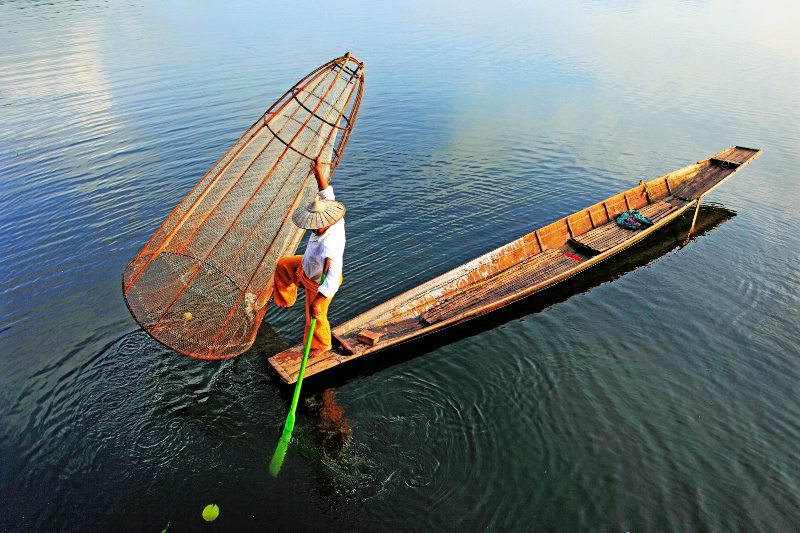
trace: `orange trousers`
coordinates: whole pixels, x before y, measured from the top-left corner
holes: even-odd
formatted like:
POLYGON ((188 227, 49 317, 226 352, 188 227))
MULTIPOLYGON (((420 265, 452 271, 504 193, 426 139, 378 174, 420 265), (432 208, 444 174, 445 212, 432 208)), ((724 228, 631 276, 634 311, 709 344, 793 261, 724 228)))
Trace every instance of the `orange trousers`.
MULTIPOLYGON (((290 307, 296 302, 299 285, 305 289, 305 307, 306 321, 303 339, 306 341, 312 318, 310 312, 310 304, 317 295, 319 284, 307 277, 302 269, 302 255, 281 257, 278 261, 274 276, 274 300, 277 306, 290 307)), ((331 349, 332 345, 330 325, 327 316, 327 311, 331 299, 326 299, 322 305, 321 312, 317 319, 311 346, 311 355, 317 355, 331 349)))

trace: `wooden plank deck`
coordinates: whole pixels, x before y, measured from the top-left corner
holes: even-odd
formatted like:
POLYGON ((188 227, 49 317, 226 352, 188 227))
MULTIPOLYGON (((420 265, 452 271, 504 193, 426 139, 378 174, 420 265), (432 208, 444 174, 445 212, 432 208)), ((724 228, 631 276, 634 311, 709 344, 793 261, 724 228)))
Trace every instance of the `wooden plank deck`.
POLYGON ((709 160, 711 164, 702 169, 693 179, 674 192, 675 198, 686 200, 693 200, 707 193, 726 180, 742 166, 748 164, 760 154, 760 150, 740 147, 733 147, 716 155, 709 160))
MULTIPOLYGON (((572 238, 573 241, 598 253, 601 253, 611 249, 631 238, 637 230, 632 230, 620 227, 616 224, 615 219, 601 226, 582 235, 572 238)), ((639 212, 656 224, 678 208, 679 207, 663 201, 659 201, 641 208, 639 212)))
POLYGON ((475 283, 464 290, 450 295, 436 305, 421 314, 421 319, 428 324, 432 324, 469 312, 470 309, 487 304, 494 300, 499 300, 508 295, 550 279, 577 266, 576 260, 566 256, 559 250, 548 250, 496 274, 479 283, 475 283))

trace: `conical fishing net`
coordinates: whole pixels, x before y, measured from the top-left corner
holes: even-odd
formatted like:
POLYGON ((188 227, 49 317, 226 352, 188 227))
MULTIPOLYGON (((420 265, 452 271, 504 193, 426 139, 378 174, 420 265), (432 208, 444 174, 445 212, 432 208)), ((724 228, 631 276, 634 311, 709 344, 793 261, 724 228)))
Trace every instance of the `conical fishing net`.
POLYGON ((290 216, 294 209, 313 200, 318 189, 308 162, 319 156, 324 161, 330 161, 329 174, 333 173, 340 160, 356 118, 363 89, 363 65, 348 54, 316 69, 278 100, 233 146, 175 209, 139 254, 126 268, 123 275, 123 289, 126 302, 134 318, 151 336, 176 351, 199 358, 216 359, 231 357, 243 352, 252 344, 266 308, 264 304, 272 293, 274 268, 279 257, 294 253, 304 233, 292 223, 290 216))

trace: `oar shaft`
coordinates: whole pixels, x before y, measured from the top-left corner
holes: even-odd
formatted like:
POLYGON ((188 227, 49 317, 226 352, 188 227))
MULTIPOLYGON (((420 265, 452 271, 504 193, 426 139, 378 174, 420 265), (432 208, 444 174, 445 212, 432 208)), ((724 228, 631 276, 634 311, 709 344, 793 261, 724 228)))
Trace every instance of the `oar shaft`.
POLYGON ((294 391, 293 398, 290 409, 290 415, 293 420, 294 418, 299 397, 305 370, 310 351, 311 343, 317 320, 316 318, 313 318, 309 329, 307 340, 305 346, 300 368, 298 373, 298 377, 294 391))
MULTIPOLYGON (((307 336, 302 359, 295 388, 289 414, 285 423, 284 433, 289 432, 293 430, 297 405, 298 403, 305 370, 310 352, 314 332, 317 321, 317 317, 313 317, 309 329, 307 336)), ((320 280, 320 286, 324 281, 327 273, 323 273, 320 280)))
MULTIPOLYGON (((305 370, 310 352, 312 341, 317 319, 313 316, 309 329, 306 340, 302 359, 290 409, 285 424, 283 432, 270 463, 269 470, 273 476, 277 476, 283 463, 289 444, 295 423, 295 415, 305 370)), ((325 267, 320 280, 320 285, 324 282, 329 264, 329 260, 326 260, 325 267)), ((308 301, 307 305, 312 305, 308 301)))

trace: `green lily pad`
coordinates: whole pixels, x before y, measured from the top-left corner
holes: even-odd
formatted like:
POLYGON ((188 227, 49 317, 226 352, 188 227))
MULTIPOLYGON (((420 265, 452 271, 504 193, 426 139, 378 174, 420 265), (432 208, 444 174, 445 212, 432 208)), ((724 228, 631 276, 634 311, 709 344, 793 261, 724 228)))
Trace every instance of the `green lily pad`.
POLYGON ((210 522, 214 520, 218 517, 220 512, 219 507, 215 504, 208 504, 203 510, 202 515, 205 520, 210 522))

